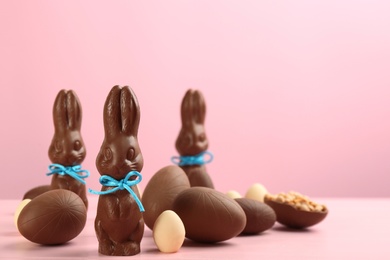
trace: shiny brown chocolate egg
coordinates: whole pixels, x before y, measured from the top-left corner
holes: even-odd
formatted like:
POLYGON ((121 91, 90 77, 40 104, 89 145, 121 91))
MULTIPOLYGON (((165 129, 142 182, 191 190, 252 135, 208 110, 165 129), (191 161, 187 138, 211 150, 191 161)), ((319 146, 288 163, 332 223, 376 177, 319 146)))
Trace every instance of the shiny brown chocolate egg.
POLYGON ((173 211, 176 212, 183 222, 186 232, 186 237, 192 240, 199 242, 212 243, 224 241, 234 237, 241 233, 244 228, 245 228, 246 220, 245 212, 237 202, 226 195, 213 189, 204 187, 192 187, 180 193, 173 202, 173 211))
POLYGON ((80 234, 84 227, 86 222, 87 212, 86 208, 81 198, 77 195, 74 192, 62 189, 58 189, 56 190, 48 191, 36 197, 27 204, 20 213, 17 221, 17 225, 20 233, 27 239, 35 243, 47 245, 54 245, 66 243, 80 234))
POLYGON ((174 165, 170 165, 165 167, 161 169, 155 174, 151 178, 145 188, 142 197, 142 202, 145 209, 143 216, 146 225, 151 229, 153 229, 154 224, 159 215, 166 210, 172 210, 172 204, 177 195, 184 190, 190 188, 190 184, 187 176, 183 170, 178 166, 174 165))
POLYGON ((253 199, 242 198, 238 198, 234 200, 241 206, 245 213, 247 221, 244 229, 241 234, 250 235, 257 234, 265 231, 271 228, 275 223, 276 219, 276 215, 274 211, 271 207, 264 203, 253 199))

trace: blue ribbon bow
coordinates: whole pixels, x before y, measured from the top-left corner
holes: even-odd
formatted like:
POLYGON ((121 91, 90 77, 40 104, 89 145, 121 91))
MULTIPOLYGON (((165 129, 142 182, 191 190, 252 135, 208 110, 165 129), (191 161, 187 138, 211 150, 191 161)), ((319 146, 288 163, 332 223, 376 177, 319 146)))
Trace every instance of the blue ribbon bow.
POLYGON ((64 166, 60 164, 49 164, 48 168, 50 172, 45 175, 49 176, 53 174, 68 175, 85 185, 87 183, 82 179, 89 177, 90 174, 88 170, 83 170, 81 169, 81 165, 69 166, 64 166))
POLYGON ((203 165, 209 163, 213 160, 213 154, 207 150, 196 155, 190 156, 173 156, 171 157, 171 161, 175 164, 181 166, 201 165, 203 165), (208 160, 204 160, 204 155, 208 155, 209 157, 209 159, 208 160))
POLYGON ((115 188, 104 191, 95 191, 89 188, 89 192, 96 195, 104 195, 116 192, 118 190, 123 190, 125 189, 132 195, 136 202, 141 212, 145 211, 143 206, 140 200, 133 190, 130 187, 136 185, 141 182, 142 178, 142 175, 137 171, 132 171, 127 174, 125 178, 119 181, 107 175, 102 175, 99 179, 99 181, 103 186, 108 187, 113 187, 115 188), (139 178, 134 180, 129 180, 132 176, 136 176, 139 178))

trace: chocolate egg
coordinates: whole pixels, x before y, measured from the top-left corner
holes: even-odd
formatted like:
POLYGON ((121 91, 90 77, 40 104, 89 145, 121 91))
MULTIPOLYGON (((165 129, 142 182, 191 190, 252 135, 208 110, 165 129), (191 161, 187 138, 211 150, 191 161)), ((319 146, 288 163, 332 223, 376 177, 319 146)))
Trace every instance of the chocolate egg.
POLYGON ((83 229, 86 222, 87 210, 81 198, 73 192, 63 189, 59 189, 46 192, 36 197, 27 204, 20 213, 17 223, 19 231, 25 238, 35 243, 47 245, 53 245, 66 243, 77 236, 83 229))
POLYGON ((289 205, 280 203, 273 201, 265 199, 265 203, 273 208, 277 215, 277 221, 282 224, 288 227, 300 229, 309 227, 314 225, 322 221, 326 216, 328 212, 312 212, 299 210, 289 205))
POLYGON ((315 225, 324 220, 328 213, 328 209, 323 205, 318 204, 312 201, 306 196, 304 196, 296 192, 291 192, 286 194, 282 193, 275 195, 268 195, 264 197, 264 202, 272 208, 275 212, 277 217, 276 221, 285 226, 298 229, 305 228, 315 225))
POLYGON ((227 240, 240 234, 244 228, 246 223, 246 217, 244 211, 237 202, 226 195, 213 189, 204 187, 192 187, 180 193, 173 202, 173 209, 180 217, 184 224, 186 232, 186 237, 192 240, 200 242, 212 243, 227 240))
POLYGON ((26 205, 30 202, 31 202, 31 199, 25 199, 21 201, 17 207, 14 214, 14 223, 17 228, 17 221, 19 217, 20 213, 26 205))
POLYGON ((234 200, 241 206, 245 213, 247 221, 244 229, 241 234, 250 235, 259 233, 269 229, 273 226, 276 220, 276 215, 273 209, 269 206, 264 203, 260 202, 256 200, 244 198, 238 198, 234 200))
POLYGON ((23 201, 25 199, 32 199, 52 189, 50 185, 42 185, 33 188, 26 192, 23 197, 23 201))
POLYGON ((185 229, 183 223, 179 217, 174 211, 170 210, 166 210, 156 219, 155 224, 153 228, 153 238, 156 245, 161 252, 166 253, 173 253, 178 251, 182 245, 184 241, 185 237, 185 229))
POLYGON ((151 178, 145 188, 142 197, 142 202, 145 209, 143 217, 146 225, 151 229, 153 229, 154 223, 157 218, 163 211, 172 209, 172 205, 173 201, 179 193, 191 187, 187 176, 183 170, 178 166, 174 165, 170 165, 165 167, 161 169, 156 173, 151 178))
POLYGON ((266 188, 261 184, 259 183, 255 183, 249 188, 245 195, 245 198, 257 200, 261 202, 264 202, 264 198, 267 193, 268 195, 268 192, 266 188))
POLYGON ((230 190, 225 194, 228 196, 233 199, 240 198, 242 198, 241 194, 238 192, 234 190, 230 190))

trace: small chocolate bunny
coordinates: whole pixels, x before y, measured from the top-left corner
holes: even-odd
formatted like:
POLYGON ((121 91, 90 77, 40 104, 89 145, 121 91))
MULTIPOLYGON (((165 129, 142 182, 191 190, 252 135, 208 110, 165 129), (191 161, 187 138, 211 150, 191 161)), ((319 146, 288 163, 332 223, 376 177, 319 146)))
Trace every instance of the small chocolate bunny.
POLYGON ((81 134, 82 111, 80 102, 74 91, 70 90, 61 90, 56 97, 53 108, 53 119, 55 132, 49 148, 48 154, 50 159, 53 164, 48 167, 52 171, 46 175, 52 175, 51 189, 64 189, 72 191, 80 196, 87 208, 88 206, 88 201, 86 195, 86 188, 83 178, 88 177, 89 172, 85 170, 82 170, 80 165, 86 157, 86 151, 81 134))
POLYGON ((207 152, 208 144, 208 140, 205 131, 204 122, 205 124, 206 106, 202 93, 198 90, 189 89, 186 93, 181 104, 181 115, 182 127, 176 142, 176 148, 180 155, 180 158, 172 158, 173 162, 177 163, 186 173, 189 179, 191 186, 200 186, 214 188, 213 182, 206 171, 204 164, 210 162, 212 159, 212 153, 207 152), (202 158, 207 154, 210 158, 207 162, 202 158), (178 159, 179 161, 175 162, 174 159, 178 159))
POLYGON ((138 173, 143 169, 143 157, 139 146, 137 137, 140 118, 140 108, 136 97, 132 89, 126 86, 124 87, 114 86, 109 93, 104 106, 104 121, 105 137, 96 160, 96 166, 101 176, 100 181, 103 184, 101 192, 89 191, 96 194, 100 194, 95 222, 95 229, 99 244, 99 253, 105 255, 126 256, 138 254, 140 251, 140 243, 142 239, 144 230, 144 222, 142 213, 143 209, 142 205, 139 199, 139 192, 136 184, 140 181, 142 176, 138 173))

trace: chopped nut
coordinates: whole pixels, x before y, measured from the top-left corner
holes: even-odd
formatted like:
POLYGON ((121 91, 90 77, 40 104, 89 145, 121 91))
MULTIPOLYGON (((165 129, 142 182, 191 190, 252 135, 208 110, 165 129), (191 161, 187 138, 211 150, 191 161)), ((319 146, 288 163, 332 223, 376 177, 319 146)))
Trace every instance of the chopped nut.
POLYGON ((299 210, 311 212, 325 212, 327 208, 323 205, 318 204, 313 201, 312 201, 306 196, 294 191, 291 191, 287 193, 280 193, 275 195, 267 194, 266 197, 267 199, 275 201, 279 203, 281 203, 289 205, 299 210))

